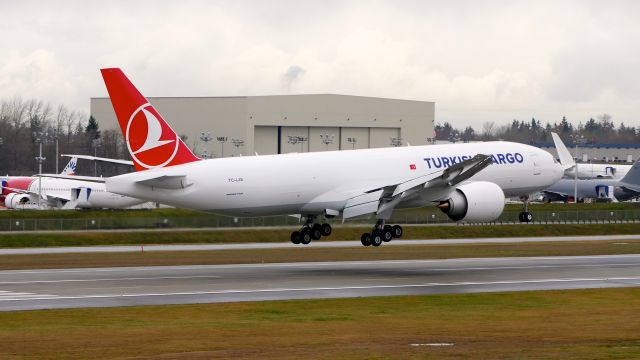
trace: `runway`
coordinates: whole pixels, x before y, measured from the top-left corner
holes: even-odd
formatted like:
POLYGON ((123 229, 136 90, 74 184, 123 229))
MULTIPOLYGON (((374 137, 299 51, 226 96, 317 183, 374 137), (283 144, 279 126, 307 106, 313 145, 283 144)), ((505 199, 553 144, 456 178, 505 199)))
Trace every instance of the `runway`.
MULTIPOLYGON (((317 248, 330 248, 361 247, 360 240, 344 241, 327 241, 319 240, 307 245, 296 245, 289 242, 259 243, 198 244, 166 245, 148 245, 100 246, 53 247, 33 248, 8 248, 0 249, 0 255, 17 255, 40 254, 71 253, 127 252, 154 251, 197 251, 232 250, 291 248, 303 246, 317 248)), ((394 240, 382 246, 423 245, 445 245, 491 243, 553 242, 596 241, 607 241, 616 240, 621 241, 640 240, 640 235, 598 235, 594 236, 558 236, 536 237, 512 237, 490 238, 460 239, 434 239, 394 240)))
POLYGON ((607 256, 501 258, 430 260, 378 261, 191 266, 77 269, 53 270, 24 270, 0 271, 0 311, 38 309, 200 303, 377 296, 562 289, 640 286, 640 255, 615 255, 607 256))

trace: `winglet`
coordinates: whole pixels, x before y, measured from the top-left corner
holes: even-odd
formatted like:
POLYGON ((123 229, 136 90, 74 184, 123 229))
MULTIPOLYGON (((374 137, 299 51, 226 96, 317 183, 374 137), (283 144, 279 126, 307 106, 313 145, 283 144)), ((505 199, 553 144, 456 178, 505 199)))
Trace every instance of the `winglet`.
POLYGON ((575 167, 576 165, 574 160, 569 151, 557 133, 551 132, 552 137, 557 151, 560 162, 563 167, 565 171, 575 167))
POLYGON ((136 171, 178 165, 199 160, 142 94, 135 87, 120 69, 116 68, 100 69, 123 135, 134 164, 136 171))

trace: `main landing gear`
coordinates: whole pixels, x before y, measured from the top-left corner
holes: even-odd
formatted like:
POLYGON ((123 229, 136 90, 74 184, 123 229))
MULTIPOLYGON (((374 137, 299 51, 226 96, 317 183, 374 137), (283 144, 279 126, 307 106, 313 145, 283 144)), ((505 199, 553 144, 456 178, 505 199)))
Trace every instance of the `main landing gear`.
POLYGON ((378 220, 372 231, 369 233, 363 233, 361 237, 361 242, 363 246, 380 246, 384 242, 388 242, 395 238, 400 238, 403 234, 403 230, 401 226, 397 225, 385 225, 383 220, 378 220))
POLYGON ((324 236, 329 236, 332 232, 332 228, 330 224, 326 223, 322 224, 314 223, 315 217, 307 217, 307 220, 304 226, 298 231, 292 231, 290 239, 292 243, 297 244, 302 244, 307 245, 313 240, 317 240, 324 236))
POLYGON ((519 214, 519 221, 522 222, 529 223, 533 221, 533 217, 532 213, 528 211, 529 203, 529 197, 527 194, 526 196, 522 196, 521 199, 523 202, 524 211, 519 214))

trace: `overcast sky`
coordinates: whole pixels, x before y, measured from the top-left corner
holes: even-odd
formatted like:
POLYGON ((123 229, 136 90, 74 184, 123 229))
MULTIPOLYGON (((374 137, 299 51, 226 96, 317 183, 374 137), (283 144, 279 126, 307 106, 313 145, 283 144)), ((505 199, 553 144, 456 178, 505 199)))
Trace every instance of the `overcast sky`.
POLYGON ((617 124, 640 125, 640 1, 308 1, 24 1, 0 0, 0 98, 37 98, 89 112, 89 97, 107 96, 99 71, 100 67, 121 67, 146 96, 215 96, 330 93, 435 101, 437 122, 451 121, 457 127, 475 125, 478 131, 484 121, 506 123, 515 118, 557 122, 564 114, 574 123, 609 112, 617 124))

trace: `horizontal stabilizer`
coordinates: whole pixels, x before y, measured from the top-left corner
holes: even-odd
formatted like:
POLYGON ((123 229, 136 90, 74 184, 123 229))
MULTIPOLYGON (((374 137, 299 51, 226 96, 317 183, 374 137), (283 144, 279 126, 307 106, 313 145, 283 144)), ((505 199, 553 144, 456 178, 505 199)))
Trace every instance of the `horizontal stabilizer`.
POLYGON ((148 179, 136 181, 136 185, 137 184, 148 186, 154 188, 167 189, 171 190, 178 189, 183 189, 192 185, 193 184, 187 181, 186 175, 163 175, 161 176, 155 177, 148 179))

